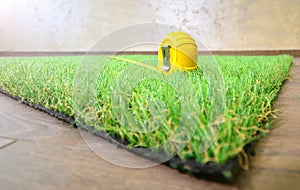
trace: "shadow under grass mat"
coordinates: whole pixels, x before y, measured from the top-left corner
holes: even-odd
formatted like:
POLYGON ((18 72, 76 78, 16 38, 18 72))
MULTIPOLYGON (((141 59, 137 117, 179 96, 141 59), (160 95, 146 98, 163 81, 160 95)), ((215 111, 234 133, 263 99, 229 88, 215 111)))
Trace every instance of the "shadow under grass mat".
MULTIPOLYGON (((141 75, 142 79, 135 81, 134 72, 148 72, 135 68, 128 71, 132 63, 116 59, 107 59, 100 56, 92 59, 97 61, 87 64, 82 56, 54 57, 36 57, 0 58, 0 92, 26 104, 101 137, 129 151, 152 160, 163 163, 184 173, 188 173, 198 177, 221 182, 232 182, 242 168, 248 170, 248 157, 253 151, 253 147, 257 139, 266 134, 270 129, 275 110, 272 109, 272 104, 279 92, 284 80, 288 77, 293 58, 287 55, 277 56, 214 56, 213 58, 221 73, 224 86, 224 108, 221 119, 217 117, 212 120, 211 116, 214 111, 214 104, 211 100, 212 95, 216 91, 211 90, 211 84, 206 74, 200 66, 197 70, 189 72, 180 72, 179 78, 185 81, 187 85, 186 92, 180 90, 184 83, 177 82, 176 73, 170 75, 145 73, 146 77, 141 75), (206 133, 211 122, 218 127, 217 133, 207 148, 201 150, 201 143, 210 133, 206 133), (183 130, 191 131, 186 134, 180 134, 183 130), (182 122, 183 118, 184 113, 186 117, 186 122, 182 122), (132 125, 137 125, 139 129, 133 129, 132 125), (194 107, 189 109, 190 104, 190 99, 194 107), (130 80, 130 84, 123 81, 130 80)), ((121 58, 143 62, 147 60, 156 60, 158 56, 146 55, 128 55, 121 58)), ((199 57, 199 64, 207 59, 199 57)))

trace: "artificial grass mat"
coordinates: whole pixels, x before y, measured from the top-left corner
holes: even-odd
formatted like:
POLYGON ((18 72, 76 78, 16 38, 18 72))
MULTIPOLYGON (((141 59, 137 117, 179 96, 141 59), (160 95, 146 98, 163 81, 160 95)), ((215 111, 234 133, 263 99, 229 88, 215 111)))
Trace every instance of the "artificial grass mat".
MULTIPOLYGON (((149 147, 153 153, 169 155, 176 153, 175 157, 169 161, 165 160, 170 166, 186 172, 193 173, 197 176, 223 180, 232 180, 236 174, 237 167, 247 169, 248 163, 247 147, 254 141, 269 131, 276 110, 272 110, 272 102, 276 97, 284 80, 288 77, 293 58, 287 55, 278 56, 214 56, 213 58, 220 69, 224 83, 224 107, 220 108, 221 119, 211 117, 213 111, 212 93, 218 92, 212 90, 206 74, 200 68, 191 72, 176 72, 170 75, 160 74, 134 82, 135 76, 146 71, 135 68, 135 72, 126 71, 132 64, 121 60, 109 59, 105 66, 96 67, 98 58, 103 62, 104 58, 100 56, 94 58, 92 64, 82 61, 83 57, 79 56, 63 57, 32 57, 0 58, 0 89, 8 94, 35 107, 51 112, 55 115, 61 114, 69 118, 75 118, 78 125, 88 126, 88 129, 99 134, 109 134, 131 150, 140 147, 149 147), (218 133, 213 138, 213 142, 203 151, 199 148, 206 134, 208 124, 218 119, 218 133), (190 91, 180 93, 176 85, 183 86, 178 79, 188 81, 190 91), (124 104, 118 107, 117 94, 126 99, 124 104), (124 87, 126 80, 135 84, 129 87, 124 87), (179 133, 185 130, 190 130, 187 137, 179 133), (183 115, 189 116, 186 122, 182 122, 183 115), (189 105, 190 100, 198 104, 189 105), (140 126, 134 129, 133 125, 140 126), (97 69, 102 69, 99 73, 97 69)), ((128 55, 120 57, 137 61, 156 60, 157 56, 149 55, 128 55)), ((199 56, 199 64, 206 60, 199 56)))

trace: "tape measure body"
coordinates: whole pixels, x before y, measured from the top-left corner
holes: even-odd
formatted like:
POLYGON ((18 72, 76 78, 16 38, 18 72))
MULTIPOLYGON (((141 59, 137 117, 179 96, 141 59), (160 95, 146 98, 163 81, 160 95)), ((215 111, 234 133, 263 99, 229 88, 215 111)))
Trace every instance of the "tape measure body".
POLYGON ((182 70, 184 71, 196 69, 197 67, 198 52, 197 45, 194 39, 189 35, 183 32, 171 32, 162 40, 160 46, 158 50, 158 69, 161 70, 169 71, 182 70), (169 60, 169 66, 166 58, 167 53, 168 55, 169 60), (170 51, 168 52, 166 53, 166 51, 170 51))

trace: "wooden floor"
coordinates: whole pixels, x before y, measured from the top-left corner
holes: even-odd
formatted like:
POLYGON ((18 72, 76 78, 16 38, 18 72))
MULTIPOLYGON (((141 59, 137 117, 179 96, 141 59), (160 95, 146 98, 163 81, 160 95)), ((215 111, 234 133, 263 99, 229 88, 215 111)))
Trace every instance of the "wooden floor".
MULTIPOLYGON (((257 154, 250 159, 250 171, 242 172, 234 184, 226 185, 199 179, 178 172, 163 165, 158 165, 142 169, 132 169, 111 164, 104 159, 95 154, 86 144, 78 131, 44 113, 37 111, 0 94, 0 189, 165 189, 272 189, 300 189, 300 90, 300 59, 295 59, 291 77, 285 84, 275 106, 281 111, 277 114, 278 120, 274 123, 277 127, 272 130, 267 137, 260 139, 255 148, 257 154)), ((124 156, 125 161, 140 162, 141 158, 128 154, 124 151, 111 146, 109 151, 124 156)), ((100 138, 95 139, 103 144, 100 138)))

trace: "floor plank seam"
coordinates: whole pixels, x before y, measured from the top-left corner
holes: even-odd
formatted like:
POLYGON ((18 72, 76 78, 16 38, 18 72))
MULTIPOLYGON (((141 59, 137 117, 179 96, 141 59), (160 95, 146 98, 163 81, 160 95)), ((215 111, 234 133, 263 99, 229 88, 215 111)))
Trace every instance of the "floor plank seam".
MULTIPOLYGON (((14 138, 13 141, 4 145, 0 147, 0 151, 1 150, 17 142, 16 138, 15 140, 14 138)), ((1 138, 2 138, 2 137, 1 136, 1 138)))

